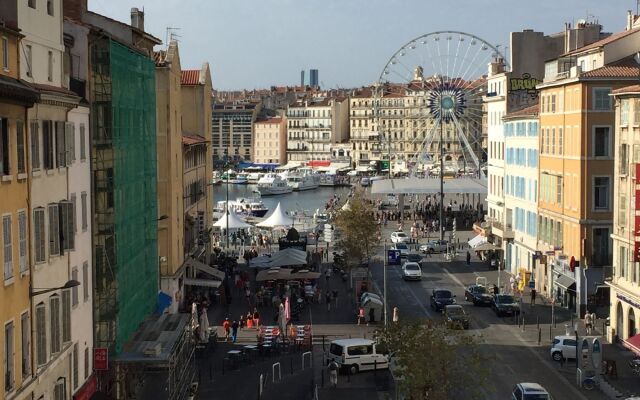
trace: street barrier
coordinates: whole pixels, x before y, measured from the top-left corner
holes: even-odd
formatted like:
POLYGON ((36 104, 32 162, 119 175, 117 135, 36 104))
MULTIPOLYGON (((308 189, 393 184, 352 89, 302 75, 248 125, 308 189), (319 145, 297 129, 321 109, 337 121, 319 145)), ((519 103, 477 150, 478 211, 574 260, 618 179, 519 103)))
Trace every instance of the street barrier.
POLYGON ((277 381, 280 381, 281 379, 281 367, 280 362, 277 362, 272 365, 272 383, 275 383, 276 381, 276 366, 277 368, 278 373, 278 377, 277 381))
POLYGON ((312 353, 309 351, 302 354, 302 371, 304 371, 305 367, 305 359, 308 355, 309 363, 309 368, 313 367, 312 366, 312 353))

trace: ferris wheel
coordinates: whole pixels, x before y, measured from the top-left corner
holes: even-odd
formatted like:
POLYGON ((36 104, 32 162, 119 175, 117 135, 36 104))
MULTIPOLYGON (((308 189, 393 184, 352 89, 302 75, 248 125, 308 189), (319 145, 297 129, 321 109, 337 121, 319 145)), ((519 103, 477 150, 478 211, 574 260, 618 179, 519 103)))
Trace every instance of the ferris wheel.
POLYGON ((389 169, 394 165, 395 172, 404 172, 414 174, 429 170, 440 173, 439 160, 444 160, 445 174, 461 172, 477 173, 486 155, 483 149, 483 96, 492 96, 487 91, 487 76, 490 64, 500 65, 507 70, 508 65, 497 47, 476 36, 467 33, 454 31, 439 31, 423 35, 408 42, 391 56, 384 67, 374 88, 374 116, 381 147, 388 151, 382 157, 390 160, 389 169))

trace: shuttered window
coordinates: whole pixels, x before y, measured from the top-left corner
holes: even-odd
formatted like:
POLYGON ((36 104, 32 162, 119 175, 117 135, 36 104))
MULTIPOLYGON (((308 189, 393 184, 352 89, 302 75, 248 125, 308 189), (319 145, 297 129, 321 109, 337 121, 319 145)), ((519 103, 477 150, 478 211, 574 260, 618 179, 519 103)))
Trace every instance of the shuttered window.
MULTIPOLYGON (((78 286, 71 288, 72 292, 72 304, 74 307, 78 304, 79 300, 78 291, 78 286)), ((78 274, 78 270, 75 266, 72 270, 71 279, 77 281, 79 281, 78 274)))
POLYGON ((44 365, 47 361, 47 347, 46 324, 46 312, 44 304, 40 303, 36 308, 36 340, 37 362, 37 366, 44 365))
MULTIPOLYGON (((70 300, 71 294, 69 290, 63 290, 62 293, 62 339, 63 343, 71 342, 71 298, 70 300)), ((77 270, 76 275, 77 277, 77 270)))
POLYGON ((32 120, 30 124, 30 133, 31 141, 30 145, 31 149, 31 156, 32 170, 35 171, 39 170, 41 165, 40 145, 39 134, 39 122, 36 120, 32 120))
POLYGON ((49 252, 50 256, 55 256, 60 255, 60 236, 59 213, 59 209, 58 204, 50 204, 48 207, 48 217, 49 227, 48 231, 49 247, 49 252))
POLYGON ((82 191, 81 196, 81 205, 82 231, 86 231, 88 227, 88 220, 87 211, 88 213, 87 206, 88 208, 87 201, 87 193, 82 191))
POLYGON ((66 123, 63 121, 56 121, 55 127, 56 136, 55 134, 56 163, 56 167, 60 168, 62 167, 66 167, 67 163, 66 161, 67 157, 66 156, 67 150, 65 136, 66 138, 66 123))
POLYGON ((76 159, 75 154, 75 124, 72 122, 66 122, 65 125, 65 147, 66 165, 68 166, 72 164, 76 159))
POLYGON ((72 218, 73 232, 76 233, 77 231, 77 197, 75 193, 71 194, 70 198, 72 205, 72 218))
POLYGON ((20 272, 24 272, 27 271, 27 227, 26 212, 21 210, 18 214, 19 241, 19 262, 20 272))
POLYGON ((78 371, 79 366, 78 365, 79 361, 78 348, 78 343, 74 343, 73 348, 72 356, 73 372, 72 378, 73 382, 73 388, 75 391, 78 387, 79 382, 78 371))
POLYGON ((29 314, 24 312, 21 317, 21 347, 21 356, 22 374, 23 378, 28 377, 30 373, 30 366, 31 362, 30 357, 30 333, 29 314))
POLYGON ((13 276, 12 243, 11 216, 12 215, 6 215, 2 217, 3 250, 4 274, 4 280, 11 279, 13 276))
POLYGON ((45 212, 44 208, 37 208, 33 210, 33 220, 34 250, 33 248, 35 262, 37 263, 46 261, 46 249, 45 226, 45 212))
POLYGON ((43 165, 45 169, 49 170, 54 168, 54 131, 53 122, 49 120, 43 122, 42 126, 43 132, 42 136, 43 138, 43 165))
POLYGON ((25 146, 24 125, 24 121, 16 121, 16 136, 17 158, 17 171, 19 174, 26 173, 26 161, 25 146))
POLYGON ((14 338, 15 330, 13 322, 8 322, 4 328, 4 368, 5 380, 4 391, 7 392, 13 390, 15 381, 15 355, 14 338))
POLYGON ((85 162, 86 158, 86 135, 85 124, 80 123, 80 160, 85 162))
POLYGON ((89 276, 88 263, 86 260, 83 264, 83 278, 82 283, 83 289, 84 301, 87 301, 89 298, 89 276))
POLYGON ((58 204, 59 214, 59 227, 61 235, 61 251, 68 250, 73 250, 75 247, 74 218, 73 203, 65 201, 58 204))
POLYGON ((61 336, 60 303, 60 296, 55 295, 50 298, 50 320, 51 354, 55 354, 60 352, 61 348, 61 336))
POLYGON ((9 139, 8 120, 5 118, 0 118, 0 175, 8 175, 11 173, 10 168, 10 150, 9 139))

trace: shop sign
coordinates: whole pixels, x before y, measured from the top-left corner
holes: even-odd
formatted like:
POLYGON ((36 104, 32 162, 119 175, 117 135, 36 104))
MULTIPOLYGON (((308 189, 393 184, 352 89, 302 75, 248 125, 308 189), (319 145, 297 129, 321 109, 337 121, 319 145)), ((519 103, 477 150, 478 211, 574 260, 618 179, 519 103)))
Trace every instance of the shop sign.
POLYGON ((95 348, 94 351, 94 369, 97 370, 108 370, 108 349, 106 348, 95 348))
POLYGON ((639 303, 634 300, 629 298, 622 294, 618 293, 617 294, 617 298, 622 301, 626 303, 631 305, 636 308, 640 308, 640 303, 639 303))

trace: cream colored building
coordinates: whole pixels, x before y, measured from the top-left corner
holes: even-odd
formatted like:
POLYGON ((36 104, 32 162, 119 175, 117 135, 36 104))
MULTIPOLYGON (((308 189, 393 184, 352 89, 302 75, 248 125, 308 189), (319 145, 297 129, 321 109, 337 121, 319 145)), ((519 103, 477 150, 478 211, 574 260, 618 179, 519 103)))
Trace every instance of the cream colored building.
POLYGON ((613 227, 614 270, 612 280, 608 283, 611 289, 610 298, 610 314, 611 322, 607 338, 612 341, 615 336, 624 341, 637 334, 640 328, 640 239, 638 234, 640 227, 638 214, 640 195, 636 185, 640 172, 640 111, 640 84, 613 90, 615 101, 615 147, 616 151, 614 172, 615 176, 613 199, 614 204, 613 227))
POLYGON ((349 139, 351 146, 351 151, 355 165, 354 167, 363 170, 367 170, 370 166, 372 161, 379 161, 381 156, 379 141, 379 134, 377 128, 377 120, 373 114, 373 106, 375 99, 372 88, 363 88, 352 93, 349 99, 350 104, 349 117, 350 132, 349 139))
MULTIPOLYGON (((182 124, 181 68, 177 41, 171 41, 167 49, 155 53, 156 71, 157 155, 158 180, 157 185, 158 207, 158 251, 160 270, 160 290, 175 298, 175 293, 182 289, 179 286, 179 273, 184 261, 183 239, 184 231, 184 207, 183 202, 184 194, 182 181, 183 175, 182 124)), ((178 308, 177 302, 173 301, 169 312, 177 312, 178 308)))
POLYGON ((253 162, 261 164, 277 164, 282 165, 286 164, 287 159, 286 146, 287 148, 286 128, 287 120, 282 117, 274 117, 255 120, 255 126, 254 139, 253 162))

